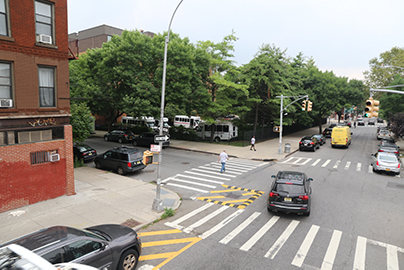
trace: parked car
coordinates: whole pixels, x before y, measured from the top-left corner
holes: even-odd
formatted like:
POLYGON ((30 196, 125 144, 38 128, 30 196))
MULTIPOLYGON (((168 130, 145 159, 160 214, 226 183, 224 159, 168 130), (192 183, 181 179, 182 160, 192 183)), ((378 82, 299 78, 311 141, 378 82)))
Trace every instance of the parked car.
POLYGON ((400 172, 401 165, 396 155, 392 153, 380 152, 373 154, 372 153, 372 157, 371 164, 374 172, 380 171, 391 172, 397 175, 401 173, 400 172))
POLYGON ((323 132, 323 135, 327 138, 331 138, 331 136, 332 128, 328 127, 330 128, 325 128, 323 132))
MULTIPOLYGON (((152 132, 145 132, 147 133, 143 133, 140 135, 135 137, 133 141, 133 145, 136 146, 144 146, 148 147, 152 144, 157 144, 159 143, 155 143, 154 139, 157 134, 152 132)), ((163 148, 167 146, 169 146, 169 141, 165 141, 164 143, 163 141, 163 148)))
POLYGON ((131 142, 134 138, 135 137, 133 133, 129 130, 114 130, 109 133, 106 133, 104 136, 104 140, 107 141, 115 141, 119 143, 127 143, 131 142))
POLYGON ((398 158, 399 156, 399 151, 398 146, 394 144, 395 145, 391 144, 384 144, 380 145, 380 146, 378 150, 378 152, 382 152, 395 154, 398 158))
POLYGON ((324 145, 326 142, 326 137, 322 134, 316 134, 312 135, 312 136, 318 139, 320 144, 320 145, 324 145))
POLYGON ((368 121, 368 125, 375 125, 375 122, 377 122, 373 119, 369 119, 368 121))
POLYGON ((389 139, 393 138, 393 137, 390 131, 385 129, 381 130, 379 130, 377 134, 377 138, 378 140, 385 139, 389 139))
POLYGON ((362 120, 358 120, 357 122, 357 126, 365 126, 365 122, 362 120))
POLYGON ((75 144, 73 147, 73 152, 75 160, 76 158, 85 161, 83 162, 89 161, 93 161, 97 155, 97 151, 88 145, 86 144, 75 144))
POLYGON ((312 136, 304 136, 299 143, 299 151, 306 150, 310 150, 314 152, 315 152, 315 150, 320 148, 320 144, 318 139, 316 137, 312 136))
POLYGON ((279 171, 277 175, 272 175, 272 178, 275 178, 271 186, 267 201, 267 210, 274 212, 283 211, 281 212, 303 214, 309 216, 310 214, 312 192, 311 185, 312 178, 308 178, 305 173, 294 171, 279 171))
POLYGON ((103 168, 109 170, 115 170, 118 174, 123 175, 127 173, 137 171, 145 168, 146 167, 143 163, 143 153, 139 150, 133 147, 124 146, 120 147, 116 147, 102 154, 97 156, 94 160, 95 166, 99 169, 103 168))
POLYGON ((388 130, 388 127, 384 125, 382 126, 378 126, 377 128, 377 132, 379 132, 381 130, 388 130))
POLYGON ((331 136, 331 144, 332 148, 337 147, 343 147, 348 148, 351 143, 352 136, 351 138, 352 132, 349 130, 351 129, 347 126, 342 126, 333 128, 331 136))
POLYGON ((377 123, 384 123, 384 120, 380 118, 377 118, 377 123))
POLYGON ((135 230, 125 226, 112 224, 95 226, 84 229, 79 229, 63 226, 58 226, 46 228, 11 241, 4 245, 15 244, 25 247, 53 264, 65 263, 70 262, 74 263, 78 262, 101 269, 135 269, 141 252, 141 242, 135 230))
POLYGON ((14 244, 8 245, 0 248, 0 269, 4 270, 8 269, 33 270, 97 270, 97 268, 92 267, 81 264, 73 263, 63 263, 54 265, 35 253, 27 249, 22 246, 14 244))

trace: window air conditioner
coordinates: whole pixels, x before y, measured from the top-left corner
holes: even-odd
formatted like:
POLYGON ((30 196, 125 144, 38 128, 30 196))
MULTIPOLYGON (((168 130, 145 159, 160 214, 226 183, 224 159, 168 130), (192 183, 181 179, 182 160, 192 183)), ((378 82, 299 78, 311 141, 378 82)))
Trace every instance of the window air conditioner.
POLYGON ((13 100, 11 99, 0 99, 0 107, 2 108, 9 107, 13 107, 13 100))
POLYGON ((51 162, 55 162, 60 160, 60 155, 58 154, 51 154, 50 156, 50 160, 51 162))
POLYGON ((38 42, 48 44, 52 44, 52 37, 47 35, 40 34, 39 36, 38 34, 38 42))

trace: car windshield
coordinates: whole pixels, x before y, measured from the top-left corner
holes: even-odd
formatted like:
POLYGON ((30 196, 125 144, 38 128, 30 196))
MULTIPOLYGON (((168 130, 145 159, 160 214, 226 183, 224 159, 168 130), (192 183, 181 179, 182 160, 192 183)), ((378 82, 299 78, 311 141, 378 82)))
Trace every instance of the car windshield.
POLYGON ((303 185, 289 184, 277 184, 274 190, 275 191, 280 192, 284 192, 288 194, 304 194, 304 187, 303 185))
POLYGON ((92 150, 92 148, 87 145, 80 145, 82 146, 78 146, 76 147, 80 150, 79 151, 83 152, 84 151, 92 150))

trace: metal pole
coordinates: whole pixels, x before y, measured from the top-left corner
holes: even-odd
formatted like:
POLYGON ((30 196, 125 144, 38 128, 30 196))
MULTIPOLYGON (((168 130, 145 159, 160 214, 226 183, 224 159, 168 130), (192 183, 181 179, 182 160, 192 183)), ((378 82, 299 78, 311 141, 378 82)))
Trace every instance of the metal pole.
POLYGON ((282 148, 282 139, 283 123, 283 93, 281 96, 280 117, 280 126, 279 141, 279 145, 278 154, 282 154, 283 153, 282 148))
MULTIPOLYGON (((172 21, 175 14, 177 10, 183 1, 181 0, 177 6, 172 16, 169 24, 167 36, 165 38, 164 61, 163 69, 162 88, 161 102, 160 121, 160 126, 159 135, 163 135, 163 127, 164 123, 163 122, 164 114, 165 92, 166 73, 167 53, 167 47, 169 40, 170 30, 172 21)), ((160 151, 158 156, 157 179, 156 198, 154 199, 152 209, 157 212, 163 212, 163 202, 160 197, 161 189, 161 173, 162 151, 162 146, 163 142, 159 140, 159 145, 160 151)))

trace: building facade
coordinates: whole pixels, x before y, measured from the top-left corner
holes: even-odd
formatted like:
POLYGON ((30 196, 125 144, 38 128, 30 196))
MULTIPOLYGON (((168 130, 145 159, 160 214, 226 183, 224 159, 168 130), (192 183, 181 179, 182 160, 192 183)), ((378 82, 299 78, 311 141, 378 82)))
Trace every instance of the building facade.
POLYGON ((69 65, 69 54, 67 28, 67 0, 0 0, 0 213, 27 205, 65 195, 75 195, 74 182, 72 129, 69 124, 70 114, 69 65))

